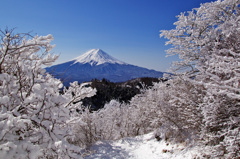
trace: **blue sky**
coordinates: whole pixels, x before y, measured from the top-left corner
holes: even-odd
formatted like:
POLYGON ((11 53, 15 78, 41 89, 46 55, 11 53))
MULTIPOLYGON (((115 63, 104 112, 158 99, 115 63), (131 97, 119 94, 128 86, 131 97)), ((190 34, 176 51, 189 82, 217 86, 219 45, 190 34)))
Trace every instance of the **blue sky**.
POLYGON ((167 71, 173 61, 177 60, 177 57, 166 57, 165 50, 170 47, 165 45, 166 38, 159 38, 159 31, 173 29, 174 27, 173 23, 177 20, 176 16, 183 12, 189 11, 193 8, 199 7, 200 3, 211 2, 211 0, 0 0, 0 27, 3 31, 7 27, 12 28, 16 27, 16 32, 31 32, 32 35, 43 35, 52 34, 54 38, 53 44, 57 44, 52 53, 60 54, 60 57, 56 63, 61 63, 72 59, 91 49, 99 48, 118 59, 128 63, 160 71, 167 71))

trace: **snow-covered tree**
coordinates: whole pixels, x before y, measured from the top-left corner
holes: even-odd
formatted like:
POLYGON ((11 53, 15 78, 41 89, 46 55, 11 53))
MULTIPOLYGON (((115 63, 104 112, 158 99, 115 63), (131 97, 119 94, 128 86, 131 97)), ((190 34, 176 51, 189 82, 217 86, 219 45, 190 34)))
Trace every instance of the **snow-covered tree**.
POLYGON ((212 34, 217 40, 210 43, 205 46, 201 51, 205 53, 205 58, 200 58, 200 62, 197 67, 200 72, 197 77, 196 81, 197 80, 206 87, 207 93, 203 107, 203 112, 205 117, 206 125, 206 131, 211 133, 208 136, 210 141, 213 141, 217 148, 215 152, 216 156, 220 156, 226 152, 228 157, 240 156, 239 150, 240 148, 240 88, 240 43, 239 39, 240 35, 240 16, 239 7, 240 3, 239 0, 236 4, 232 3, 232 8, 229 16, 227 20, 222 24, 217 26, 212 34), (236 8, 233 6, 236 5, 236 8))
POLYGON ((205 95, 201 106, 205 124, 205 128, 203 129, 203 133, 208 144, 214 146, 213 156, 218 157, 225 155, 225 157, 239 157, 240 141, 239 131, 240 127, 240 109, 239 105, 240 97, 240 53, 239 43, 240 29, 240 0, 217 0, 217 1, 203 4, 198 8, 194 9, 186 14, 182 13, 176 23, 175 21, 176 28, 169 31, 162 31, 161 36, 164 36, 170 40, 166 44, 172 44, 173 48, 167 51, 169 55, 179 55, 181 61, 175 63, 178 69, 187 68, 186 74, 194 74, 194 78, 193 81, 197 87, 204 87, 205 95))
POLYGON ((213 44, 214 41, 218 41, 220 37, 221 31, 217 27, 230 20, 232 16, 238 16, 239 12, 238 0, 218 0, 214 2, 202 4, 200 8, 194 8, 193 10, 186 13, 181 13, 178 17, 178 21, 173 24, 176 25, 176 28, 171 30, 162 30, 160 36, 161 37, 163 36, 170 40, 165 44, 170 45, 174 47, 166 51, 169 56, 178 55, 181 60, 174 63, 175 69, 178 70, 187 70, 186 73, 194 73, 199 71, 194 67, 199 61, 200 57, 204 57, 207 52, 200 51, 205 47, 212 47, 208 44, 213 44))
POLYGON ((201 128, 202 128, 202 116, 200 106, 202 102, 203 94, 202 89, 197 87, 190 81, 186 78, 180 76, 170 80, 166 83, 159 85, 161 84, 155 85, 157 86, 158 98, 156 104, 160 106, 158 106, 159 112, 158 110, 159 115, 158 116, 162 123, 162 125, 158 131, 162 132, 166 134, 161 134, 166 138, 170 138, 170 140, 184 142, 182 141, 193 142, 199 140, 201 128))
POLYGON ((71 140, 71 142, 82 147, 87 148, 96 142, 100 140, 115 140, 123 137, 140 135, 136 134, 137 130, 136 128, 137 122, 136 123, 137 118, 133 117, 133 113, 138 109, 131 109, 131 106, 129 105, 119 103, 118 101, 113 100, 108 103, 101 109, 97 111, 93 111, 89 108, 82 108, 79 115, 77 117, 77 121, 74 125, 75 129, 74 130, 74 136, 71 140))
POLYGON ((203 96, 201 93, 201 89, 195 87, 193 83, 185 78, 181 77, 176 78, 162 83, 156 83, 151 89, 147 90, 142 94, 133 98, 130 104, 132 107, 135 106, 135 110, 131 112, 136 119, 135 122, 139 130, 139 134, 143 134, 158 129, 156 132, 156 136, 158 136, 164 139, 172 141, 186 141, 188 138, 190 142, 199 139, 200 134, 199 133, 201 129, 202 125, 202 117, 200 107, 203 96))
POLYGON ((0 158, 53 158, 79 158, 79 154, 80 148, 72 145, 68 143, 67 139, 69 135, 72 135, 70 125, 66 123, 70 118, 70 112, 67 106, 70 99, 66 99, 66 97, 59 94, 59 89, 63 86, 61 82, 48 74, 45 71, 42 67, 50 64, 56 60, 58 56, 52 56, 49 52, 54 46, 50 44, 53 39, 52 35, 32 37, 26 34, 14 34, 13 30, 6 29, 5 31, 0 30, 0 114, 0 158))

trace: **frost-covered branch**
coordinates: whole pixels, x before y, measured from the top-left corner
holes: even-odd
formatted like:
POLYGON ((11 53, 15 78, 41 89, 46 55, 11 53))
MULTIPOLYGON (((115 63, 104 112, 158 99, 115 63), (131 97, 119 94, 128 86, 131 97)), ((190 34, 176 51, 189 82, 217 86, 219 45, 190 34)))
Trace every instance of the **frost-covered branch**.
POLYGON ((72 136, 72 127, 66 123, 70 118, 70 110, 64 106, 69 102, 67 98, 59 93, 59 89, 63 86, 61 82, 45 72, 42 66, 51 64, 56 60, 58 56, 53 56, 49 53, 54 46, 50 44, 53 39, 52 35, 42 36, 37 36, 33 37, 28 34, 14 34, 13 30, 6 29, 5 31, 0 30, 0 158, 77 158, 81 157, 80 152, 80 148, 73 145, 68 142, 68 137, 72 136))

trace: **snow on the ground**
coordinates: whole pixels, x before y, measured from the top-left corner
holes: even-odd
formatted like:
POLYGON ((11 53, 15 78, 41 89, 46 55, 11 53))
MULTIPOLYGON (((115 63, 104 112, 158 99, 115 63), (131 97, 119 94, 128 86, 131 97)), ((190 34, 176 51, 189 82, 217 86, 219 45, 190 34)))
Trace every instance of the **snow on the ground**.
POLYGON ((172 159, 170 158, 179 159, 186 159, 195 158, 198 151, 198 147, 187 148, 182 144, 171 144, 167 143, 164 141, 158 141, 153 137, 153 133, 149 134, 132 138, 126 138, 116 141, 100 141, 98 142, 90 148, 89 152, 90 153, 83 158, 86 159, 172 159))

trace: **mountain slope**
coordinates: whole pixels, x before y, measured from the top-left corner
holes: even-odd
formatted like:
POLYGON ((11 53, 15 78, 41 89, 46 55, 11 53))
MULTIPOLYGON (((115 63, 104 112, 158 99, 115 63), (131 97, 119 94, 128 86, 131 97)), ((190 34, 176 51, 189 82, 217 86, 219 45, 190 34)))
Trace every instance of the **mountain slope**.
POLYGON ((104 78, 109 80, 112 82, 123 82, 132 79, 142 77, 162 77, 164 72, 160 72, 128 64, 117 59, 109 55, 103 51, 99 49, 92 49, 84 54, 68 62, 56 65, 46 68, 47 72, 48 72, 57 78, 64 80, 64 85, 68 85, 68 83, 73 81, 84 82, 89 81, 93 79, 102 79, 104 78))

